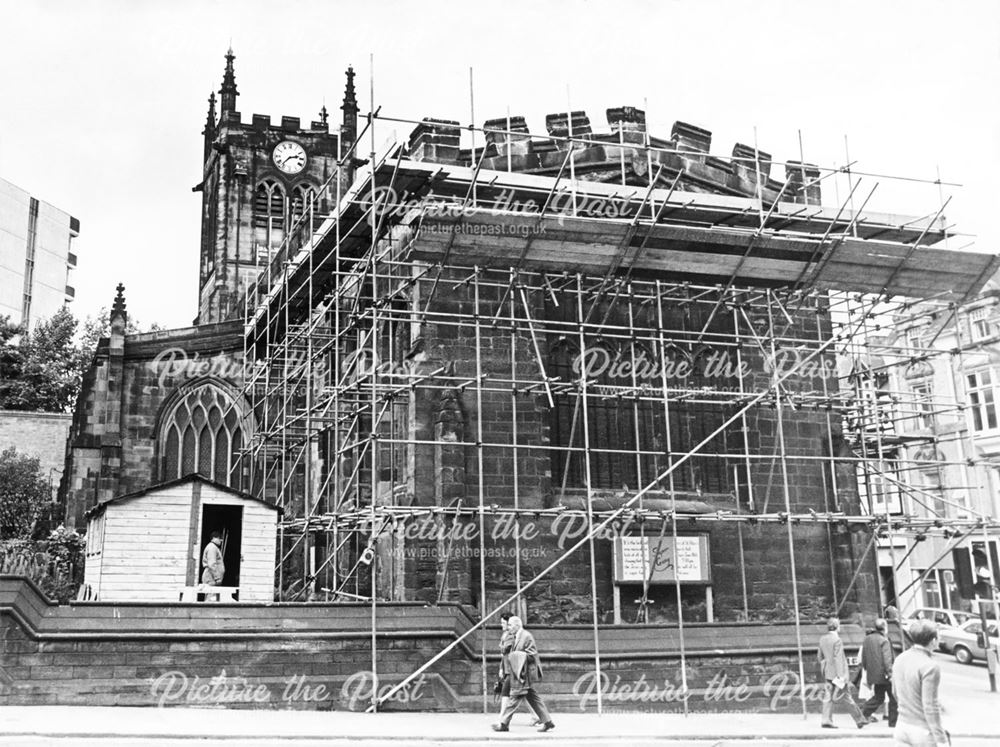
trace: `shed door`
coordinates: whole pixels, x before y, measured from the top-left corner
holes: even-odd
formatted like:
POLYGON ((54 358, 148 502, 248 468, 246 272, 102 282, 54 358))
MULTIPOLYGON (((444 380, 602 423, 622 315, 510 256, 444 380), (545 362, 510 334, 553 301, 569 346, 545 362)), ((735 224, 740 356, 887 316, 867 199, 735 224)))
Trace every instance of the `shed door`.
MULTIPOLYGON (((223 561, 225 565, 225 572, 222 586, 238 588, 240 576, 243 507, 230 505, 203 505, 199 554, 210 540, 213 530, 220 530, 223 534, 223 561)), ((200 579, 203 568, 199 567, 198 579, 200 579)))

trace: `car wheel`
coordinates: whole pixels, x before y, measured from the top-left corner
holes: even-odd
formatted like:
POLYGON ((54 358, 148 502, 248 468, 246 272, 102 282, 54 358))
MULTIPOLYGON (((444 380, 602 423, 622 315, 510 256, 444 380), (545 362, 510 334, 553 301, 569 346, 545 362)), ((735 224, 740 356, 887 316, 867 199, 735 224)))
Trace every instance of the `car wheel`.
POLYGON ((966 648, 961 646, 957 646, 954 650, 954 655, 957 661, 962 664, 970 664, 972 660, 971 652, 966 648))

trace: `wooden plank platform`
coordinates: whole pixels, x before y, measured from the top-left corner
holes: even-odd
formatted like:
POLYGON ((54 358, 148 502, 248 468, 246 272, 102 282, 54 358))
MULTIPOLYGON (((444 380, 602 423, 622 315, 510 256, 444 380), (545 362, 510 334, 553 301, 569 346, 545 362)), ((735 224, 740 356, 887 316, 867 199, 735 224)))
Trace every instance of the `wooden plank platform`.
POLYGON ((557 183, 554 177, 482 170, 476 179, 474 168, 390 158, 362 170, 331 215, 305 243, 290 254, 282 250, 257 282, 264 297, 247 332, 251 345, 261 345, 269 328, 272 340, 281 338, 285 315, 277 312, 287 303, 290 322, 296 323, 333 288, 333 269, 347 270, 371 245, 374 225, 380 241, 399 226, 421 227, 410 257, 459 265, 507 268, 525 254, 522 268, 603 275, 614 266, 620 272, 712 285, 731 282, 740 286, 815 288, 920 298, 933 296, 959 302, 973 297, 1000 266, 997 255, 940 248, 945 233, 928 218, 840 210, 836 207, 787 203, 763 206, 753 198, 654 189, 648 197, 646 188, 564 179, 557 183), (373 222, 370 211, 373 189, 376 196, 391 195, 385 213, 373 222), (623 242, 627 248, 619 265, 617 258, 623 242), (640 223, 628 235, 638 213, 640 223), (770 212, 764 228, 760 216, 770 212), (462 207, 471 194, 471 207, 462 207))

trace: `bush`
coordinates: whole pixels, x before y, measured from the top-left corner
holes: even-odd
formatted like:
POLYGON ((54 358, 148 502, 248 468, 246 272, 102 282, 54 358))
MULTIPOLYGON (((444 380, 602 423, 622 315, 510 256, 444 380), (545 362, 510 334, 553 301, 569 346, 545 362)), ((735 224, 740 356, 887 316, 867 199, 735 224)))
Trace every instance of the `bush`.
POLYGON ((23 539, 31 538, 51 501, 50 489, 41 472, 39 459, 18 453, 13 446, 0 453, 0 540, 23 539))
POLYGON ((61 603, 66 603, 74 599, 83 579, 85 538, 74 531, 67 531, 62 525, 50 533, 47 540, 37 541, 24 538, 0 541, 0 574, 20 575, 29 578, 50 598, 61 603))

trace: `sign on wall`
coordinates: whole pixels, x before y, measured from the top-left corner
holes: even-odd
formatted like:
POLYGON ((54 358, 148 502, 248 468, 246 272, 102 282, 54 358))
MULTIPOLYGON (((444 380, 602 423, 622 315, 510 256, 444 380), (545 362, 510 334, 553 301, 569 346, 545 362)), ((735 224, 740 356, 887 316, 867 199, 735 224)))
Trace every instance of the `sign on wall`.
POLYGON ((641 583, 648 578, 651 583, 711 583, 711 568, 709 550, 709 539, 707 535, 681 536, 676 538, 676 568, 674 537, 638 536, 623 536, 615 539, 615 583, 641 583))

